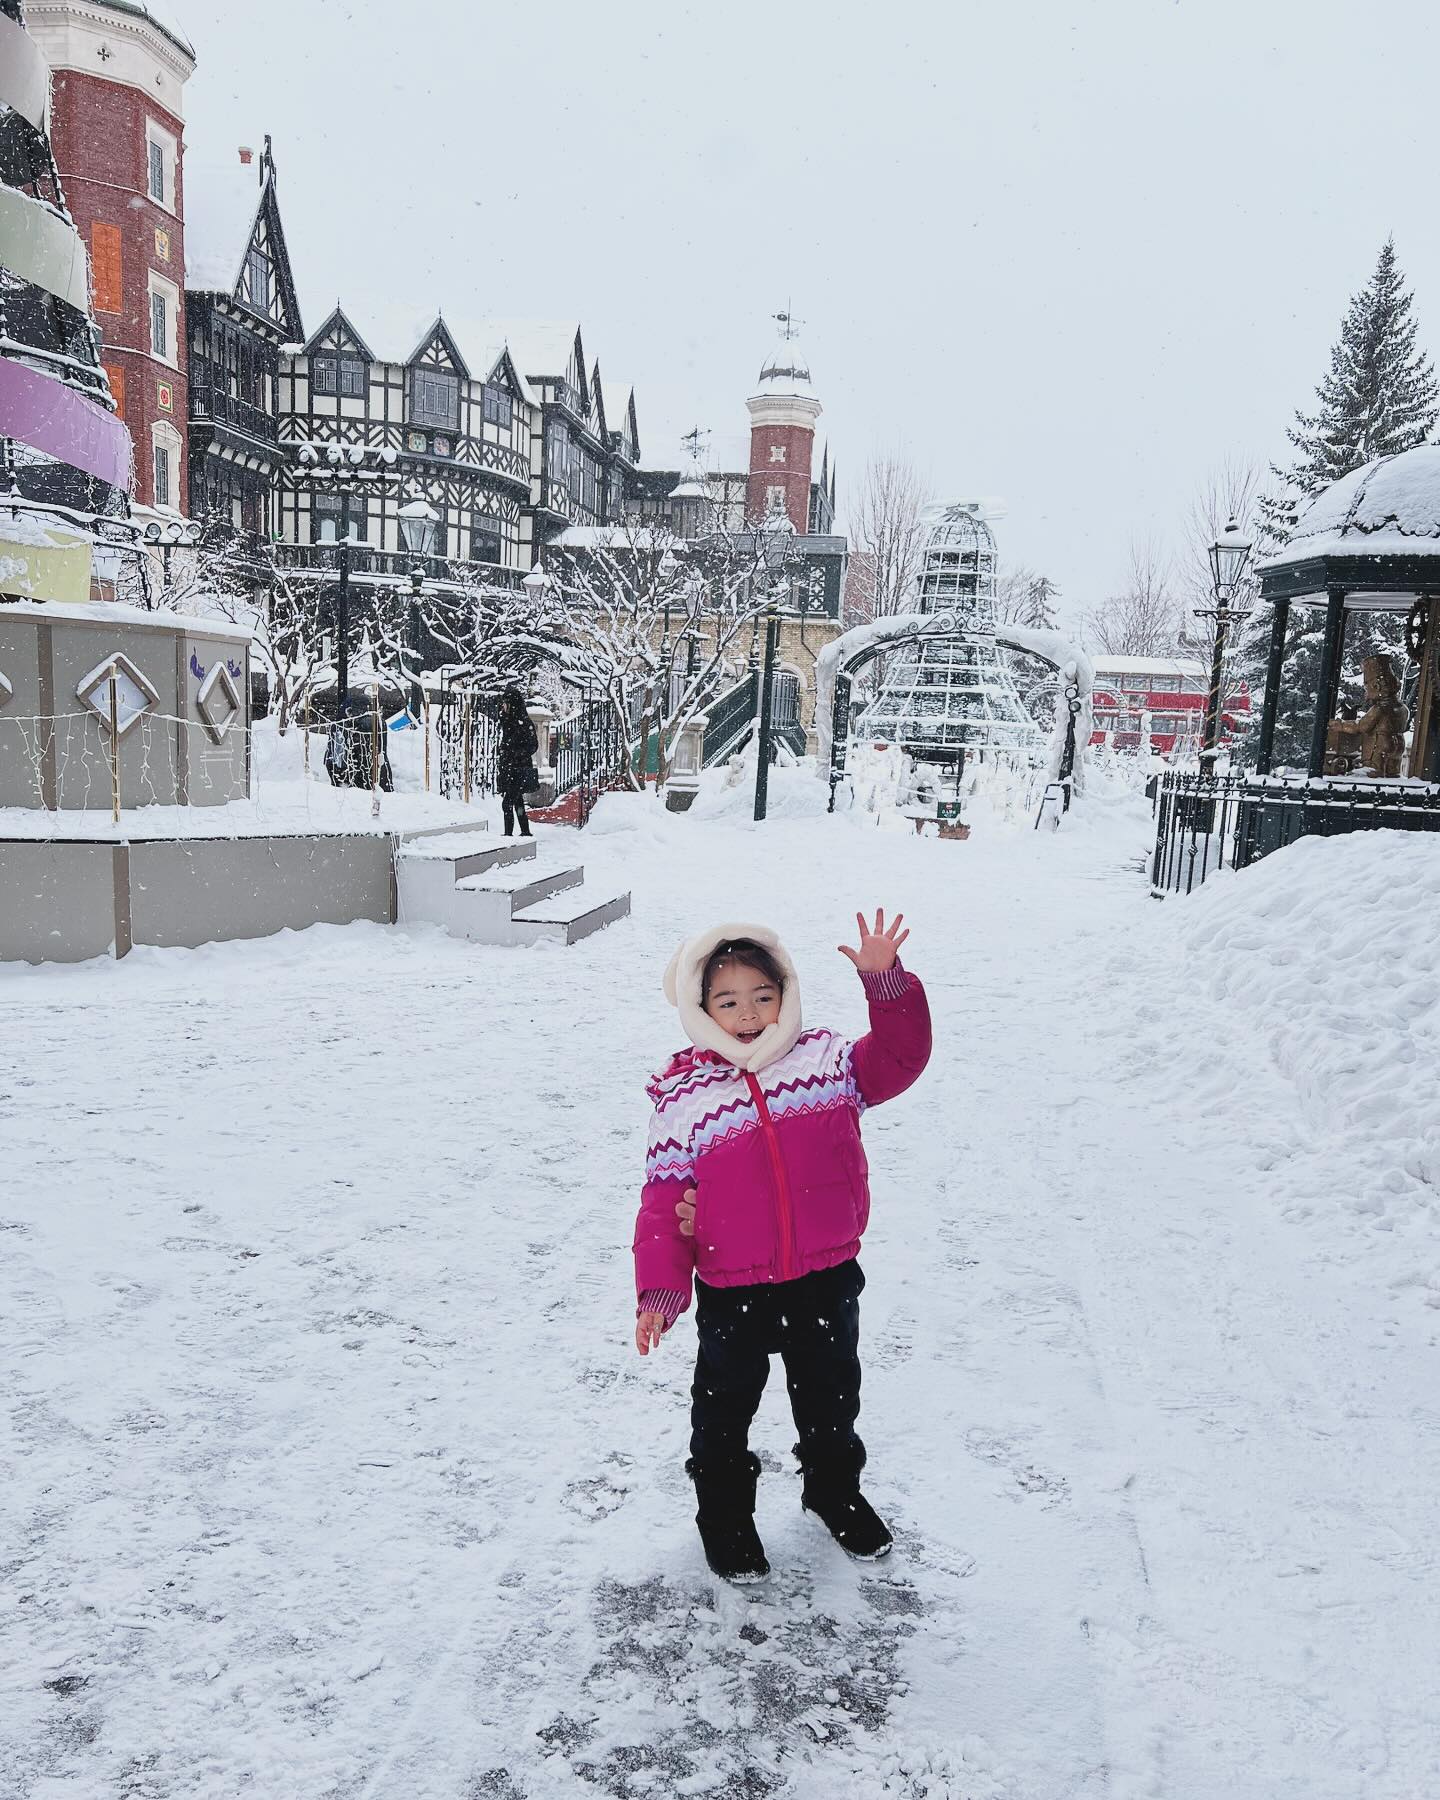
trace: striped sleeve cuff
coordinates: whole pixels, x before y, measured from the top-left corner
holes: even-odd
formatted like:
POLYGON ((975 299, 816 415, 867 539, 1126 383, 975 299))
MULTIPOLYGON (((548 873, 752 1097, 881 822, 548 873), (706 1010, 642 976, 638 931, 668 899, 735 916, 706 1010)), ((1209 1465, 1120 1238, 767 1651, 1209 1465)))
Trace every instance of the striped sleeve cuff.
POLYGON ((873 1000, 898 1000, 904 998, 910 991, 914 979, 898 960, 891 969, 883 971, 860 971, 860 976, 867 998, 873 1000))
POLYGON ((661 1314, 665 1318, 667 1331, 673 1325, 685 1308, 685 1295, 671 1290, 654 1288, 643 1291, 639 1296, 637 1313, 652 1312, 661 1314))

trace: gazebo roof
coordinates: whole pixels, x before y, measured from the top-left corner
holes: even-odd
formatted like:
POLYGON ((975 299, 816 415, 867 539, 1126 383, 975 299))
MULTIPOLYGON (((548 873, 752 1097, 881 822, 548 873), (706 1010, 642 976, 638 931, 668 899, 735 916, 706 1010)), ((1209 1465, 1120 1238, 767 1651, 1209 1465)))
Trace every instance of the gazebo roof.
POLYGON ((1259 565, 1263 595, 1319 593, 1336 586, 1400 593, 1440 583, 1440 444, 1422 444, 1404 452, 1372 461, 1323 489, 1304 508, 1285 548, 1259 565))

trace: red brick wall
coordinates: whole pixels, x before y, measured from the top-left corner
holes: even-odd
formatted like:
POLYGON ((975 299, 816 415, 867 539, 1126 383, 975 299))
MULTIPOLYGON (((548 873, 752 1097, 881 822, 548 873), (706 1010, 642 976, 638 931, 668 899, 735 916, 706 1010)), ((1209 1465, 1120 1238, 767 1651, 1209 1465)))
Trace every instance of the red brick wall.
POLYGON ((813 429, 800 426, 758 425, 752 428, 749 478, 747 493, 747 515, 752 520, 763 518, 768 510, 767 495, 771 487, 784 486, 786 511, 797 532, 803 534, 808 530, 809 499, 814 439, 813 429), (777 463, 771 459, 772 446, 784 451, 784 461, 777 463))
POLYGON ((172 468, 170 504, 186 511, 188 493, 183 211, 183 122, 133 88, 73 71, 58 71, 53 78, 51 128, 52 144, 72 216, 91 256, 96 321, 103 335, 102 361, 122 376, 116 393, 135 445, 135 499, 149 505, 154 500, 151 426, 160 420, 173 426, 181 440, 179 464, 172 468), (176 213, 154 203, 148 195, 147 118, 177 141, 176 213), (148 275, 152 269, 172 283, 180 296, 172 326, 176 367, 151 356, 148 275), (170 408, 161 404, 168 390, 170 408))

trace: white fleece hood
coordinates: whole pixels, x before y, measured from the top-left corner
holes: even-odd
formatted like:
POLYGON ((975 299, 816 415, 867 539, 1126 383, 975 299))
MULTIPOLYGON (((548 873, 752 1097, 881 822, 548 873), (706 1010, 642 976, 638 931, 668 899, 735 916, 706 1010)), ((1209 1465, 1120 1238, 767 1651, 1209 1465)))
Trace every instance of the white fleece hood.
POLYGON ((665 997, 677 1008, 683 1029, 696 1047, 715 1051, 742 1070, 754 1073, 783 1057, 795 1044, 802 1030, 800 986, 794 964, 775 932, 761 925, 728 922, 711 928, 682 944, 671 960, 664 977, 665 997), (779 1018, 748 1045, 728 1033, 703 1010, 703 972, 710 955, 722 944, 748 938, 772 953, 785 978, 779 1018))

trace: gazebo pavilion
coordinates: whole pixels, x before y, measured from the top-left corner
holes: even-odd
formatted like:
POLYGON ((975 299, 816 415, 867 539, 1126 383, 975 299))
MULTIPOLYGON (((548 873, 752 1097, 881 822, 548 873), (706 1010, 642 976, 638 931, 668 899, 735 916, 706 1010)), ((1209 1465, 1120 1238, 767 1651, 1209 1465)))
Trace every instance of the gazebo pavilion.
POLYGON ((1284 649, 1292 606, 1325 606, 1325 628, 1307 771, 1310 780, 1323 777, 1331 723, 1336 715, 1348 619, 1362 611, 1403 612, 1407 619, 1407 647, 1418 670, 1406 777, 1431 784, 1440 779, 1440 709, 1436 703, 1437 652, 1440 648, 1440 445, 1427 444, 1361 467, 1319 493, 1302 513, 1286 548, 1260 569, 1261 597, 1274 605, 1256 772, 1270 775, 1283 672, 1284 649))
POLYGON ((1440 445, 1427 444, 1365 465, 1319 493, 1304 510, 1286 547, 1259 567, 1261 597, 1273 607, 1260 733, 1253 768, 1225 775, 1168 771, 1158 783, 1157 837, 1152 866, 1152 891, 1187 891, 1219 867, 1242 867, 1303 835, 1334 835, 1375 828, 1440 831, 1440 522, 1440 445), (1398 728, 1390 736, 1392 767, 1335 770, 1337 744, 1355 745, 1362 724, 1337 719, 1349 621, 1368 611, 1404 614, 1408 669, 1393 671, 1408 689, 1410 720, 1402 757, 1398 728), (1305 770, 1273 768, 1276 727, 1286 678, 1285 651, 1292 607, 1324 607, 1324 636, 1305 770))

